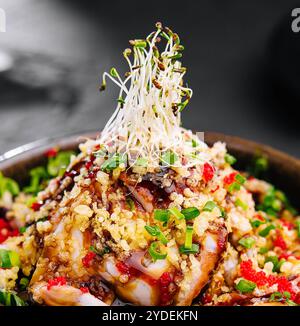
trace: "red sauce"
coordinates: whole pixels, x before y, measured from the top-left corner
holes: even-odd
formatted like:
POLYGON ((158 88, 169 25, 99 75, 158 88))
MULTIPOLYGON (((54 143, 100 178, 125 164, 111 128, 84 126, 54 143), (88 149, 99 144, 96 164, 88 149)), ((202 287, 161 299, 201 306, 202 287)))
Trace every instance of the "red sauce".
POLYGON ((294 299, 296 295, 292 288, 292 285, 285 276, 277 276, 271 275, 267 276, 264 271, 260 271, 258 272, 253 269, 251 260, 246 260, 248 261, 242 261, 240 265, 240 269, 242 277, 257 284, 257 286, 266 286, 270 287, 276 284, 277 284, 278 288, 278 292, 289 292, 291 295, 291 299, 293 300, 294 299))
POLYGON ((135 277, 141 274, 141 272, 125 263, 121 261, 117 262, 116 266, 120 273, 123 274, 128 275, 129 278, 134 277, 135 275, 135 277))
POLYGON ((202 177, 205 182, 207 182, 211 180, 213 178, 215 170, 213 166, 208 163, 205 163, 203 167, 203 172, 202 177))
POLYGON ((169 291, 169 286, 173 279, 170 273, 166 272, 164 272, 159 279, 160 297, 160 305, 164 305, 162 306, 169 304, 172 298, 172 296, 170 292, 169 291))
POLYGON ((66 284, 66 278, 62 276, 58 277, 57 277, 53 279, 51 279, 48 281, 47 288, 49 290, 52 288, 50 287, 57 286, 62 286, 66 284))

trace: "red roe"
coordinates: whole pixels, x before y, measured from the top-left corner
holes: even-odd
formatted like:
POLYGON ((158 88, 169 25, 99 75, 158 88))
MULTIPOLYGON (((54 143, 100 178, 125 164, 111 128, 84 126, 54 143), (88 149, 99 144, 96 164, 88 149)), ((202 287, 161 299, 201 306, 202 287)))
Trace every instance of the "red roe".
POLYGON ((290 253, 284 252, 280 254, 279 259, 279 260, 282 259, 288 260, 289 257, 292 257, 296 259, 300 260, 300 256, 296 256, 290 253))
POLYGON ((206 293, 205 293, 202 298, 201 300, 203 304, 207 304, 212 302, 212 296, 210 294, 206 293))
POLYGON ((288 230, 293 230, 295 228, 295 224, 293 224, 293 223, 283 219, 279 220, 281 221, 282 225, 288 228, 288 230))
POLYGON ((237 172, 233 172, 228 175, 224 177, 223 181, 225 185, 229 185, 233 183, 234 181, 235 183, 235 178, 238 173, 237 172))
POLYGON ((81 287, 80 290, 83 294, 88 293, 89 293, 89 289, 86 287, 81 287))
POLYGON ((213 166, 208 163, 205 163, 203 167, 203 172, 202 177, 206 183, 207 182, 209 181, 213 178, 215 170, 213 166))
POLYGON ((95 258, 96 254, 97 253, 95 253, 91 251, 92 252, 87 253, 82 259, 82 263, 84 267, 89 268, 91 265, 93 259, 95 258))
POLYGON ((85 164, 85 168, 88 170, 92 167, 93 163, 92 161, 87 161, 85 164))
POLYGON ((54 286, 62 286, 66 284, 66 278, 62 276, 58 277, 55 277, 57 278, 51 279, 49 280, 47 286, 47 290, 49 290, 54 286))
POLYGON ((282 236, 281 235, 279 230, 276 230, 276 237, 274 241, 273 242, 274 247, 278 247, 282 249, 283 251, 287 249, 287 245, 282 236))
POLYGON ((7 240, 10 237, 18 236, 19 234, 19 230, 17 229, 12 229, 9 223, 5 220, 0 218, 0 244, 7 240))
POLYGON ((260 221, 265 222, 265 219, 259 214, 255 214, 254 218, 260 221))
POLYGON ((116 263, 116 266, 118 270, 121 274, 128 275, 129 278, 135 276, 139 274, 137 269, 136 271, 136 269, 121 261, 120 261, 116 263))
POLYGON ((35 211, 39 211, 41 207, 43 204, 43 203, 38 202, 34 202, 33 204, 32 202, 31 208, 35 211))
POLYGON ((257 284, 257 286, 266 286, 270 287, 276 284, 277 284, 278 288, 278 292, 288 292, 292 295, 291 296, 292 301, 295 297, 295 293, 293 290, 292 285, 285 276, 277 276, 271 275, 267 276, 264 271, 260 271, 258 272, 253 269, 251 260, 246 260, 248 261, 242 261, 240 265, 241 276, 247 280, 251 281, 257 284))

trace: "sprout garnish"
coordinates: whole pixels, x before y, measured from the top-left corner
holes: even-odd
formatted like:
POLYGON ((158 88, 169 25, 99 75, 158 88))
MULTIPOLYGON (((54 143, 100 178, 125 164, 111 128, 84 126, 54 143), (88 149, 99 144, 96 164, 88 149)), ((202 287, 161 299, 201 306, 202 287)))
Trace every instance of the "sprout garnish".
MULTIPOLYGON (((161 23, 157 23, 155 32, 151 33, 146 39, 136 39, 129 42, 133 49, 124 49, 123 55, 129 66, 129 72, 125 73, 125 77, 123 81, 116 69, 112 68, 109 73, 104 73, 101 89, 105 89, 107 77, 120 87, 117 108, 107 123, 98 141, 111 153, 115 152, 127 154, 129 167, 134 165, 138 158, 147 158, 148 167, 159 167, 162 153, 171 152, 181 158, 186 156, 185 165, 194 165, 205 160, 201 152, 207 146, 202 142, 191 132, 181 128, 181 112, 186 106, 190 100, 193 92, 190 88, 184 87, 183 80, 186 70, 178 59, 182 58, 182 52, 184 48, 180 43, 179 36, 167 27, 163 27, 161 23), (160 53, 159 49, 162 44, 165 39, 165 46, 160 53), (187 137, 193 141, 187 142, 187 137), (192 147, 192 143, 198 145, 192 147)), ((176 166, 182 163, 182 159, 172 163, 176 166)))

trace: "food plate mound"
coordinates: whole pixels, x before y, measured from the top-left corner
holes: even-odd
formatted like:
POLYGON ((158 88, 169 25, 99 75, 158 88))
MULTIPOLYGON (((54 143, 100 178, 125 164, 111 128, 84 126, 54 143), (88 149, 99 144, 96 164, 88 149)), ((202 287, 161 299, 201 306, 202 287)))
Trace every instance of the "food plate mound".
POLYGON ((128 304, 141 305, 300 305, 300 219, 283 192, 256 177, 268 167, 266 157, 257 157, 254 168, 249 172, 238 171, 234 167, 237 159, 227 152, 225 143, 217 142, 210 148, 194 133, 181 127, 181 115, 192 95, 192 90, 183 86, 183 78, 186 70, 180 63, 183 47, 177 34, 158 23, 155 31, 144 40, 130 40, 132 48, 124 50, 124 56, 130 67, 123 80, 115 68, 104 74, 101 89, 105 88, 108 77, 120 87, 117 107, 98 139, 88 139, 79 146, 79 153, 58 150, 54 148, 46 153, 48 158, 45 165, 36 167, 29 172, 31 182, 21 190, 15 181, 0 174, 0 303, 4 305, 23 305, 27 304, 93 306, 112 305, 117 298, 128 304))

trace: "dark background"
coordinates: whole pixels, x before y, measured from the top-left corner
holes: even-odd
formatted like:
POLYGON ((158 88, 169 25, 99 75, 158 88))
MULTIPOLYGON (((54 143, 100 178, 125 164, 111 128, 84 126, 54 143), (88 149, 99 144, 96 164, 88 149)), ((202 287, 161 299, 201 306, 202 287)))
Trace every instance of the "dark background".
POLYGON ((156 21, 161 21, 179 33, 186 49, 183 61, 188 70, 186 81, 194 91, 194 95, 183 116, 184 126, 200 131, 217 131, 258 141, 300 157, 299 99, 300 89, 300 33, 293 33, 291 29, 291 10, 300 6, 300 2, 284 0, 220 1, 213 0, 195 1, 124 1, 119 0, 99 1, 52 0, 0 0, 0 7, 6 11, 7 21, 7 32, 0 35, 0 154, 18 145, 44 137, 54 136, 89 130, 101 130, 114 109, 118 90, 111 83, 105 93, 98 92, 102 72, 114 66, 122 70, 126 67, 121 53, 127 46, 128 39, 143 37, 151 32, 156 21))

